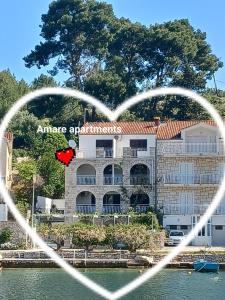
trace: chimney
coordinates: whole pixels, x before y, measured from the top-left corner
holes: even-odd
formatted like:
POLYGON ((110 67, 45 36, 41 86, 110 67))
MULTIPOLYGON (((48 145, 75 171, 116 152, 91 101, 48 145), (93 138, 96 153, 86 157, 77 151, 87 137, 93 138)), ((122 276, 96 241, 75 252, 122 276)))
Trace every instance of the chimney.
POLYGON ((160 124, 160 117, 154 117, 153 120, 155 124, 156 127, 157 125, 157 128, 160 124))

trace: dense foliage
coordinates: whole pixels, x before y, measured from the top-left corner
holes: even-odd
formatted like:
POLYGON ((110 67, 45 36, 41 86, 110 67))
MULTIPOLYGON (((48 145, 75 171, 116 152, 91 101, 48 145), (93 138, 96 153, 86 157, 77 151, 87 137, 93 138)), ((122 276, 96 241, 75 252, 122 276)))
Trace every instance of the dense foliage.
POLYGON ((6 243, 10 241, 12 237, 12 233, 13 234, 11 229, 7 227, 3 229, 0 234, 0 245, 6 243))
POLYGON ((160 246, 160 242, 162 241, 164 236, 164 232, 159 230, 155 231, 150 231, 147 225, 134 224, 126 225, 119 224, 114 226, 103 226, 93 225, 81 223, 78 223, 70 225, 59 224, 55 225, 43 224, 39 225, 38 230, 39 234, 46 240, 50 239, 58 244, 59 249, 65 239, 69 240, 72 239, 72 242, 75 247, 86 248, 84 249, 88 250, 92 249, 97 246, 104 245, 110 247, 114 247, 117 243, 123 244, 131 251, 135 251, 138 249, 146 249, 154 251, 160 246))

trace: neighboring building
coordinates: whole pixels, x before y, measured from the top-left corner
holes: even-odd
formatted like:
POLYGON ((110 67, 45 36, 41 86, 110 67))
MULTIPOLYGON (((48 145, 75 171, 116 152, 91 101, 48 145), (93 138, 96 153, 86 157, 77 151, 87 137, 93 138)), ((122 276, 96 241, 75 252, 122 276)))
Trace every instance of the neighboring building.
MULTIPOLYGON (((0 163, 0 167, 1 175, 5 183, 8 190, 12 189, 11 188, 12 178, 12 151, 13 137, 11 133, 5 133, 4 137, 2 141, 2 147, 0 163)), ((8 219, 8 211, 7 206, 0 197, 0 221, 7 221, 8 219)))
MULTIPOLYGON (((157 167, 158 189, 157 198, 158 206, 162 207, 164 215, 163 225, 169 229, 180 229, 187 233, 197 223, 199 219, 211 202, 218 188, 223 175, 224 165, 224 150, 219 131, 214 122, 210 121, 175 121, 159 125, 157 133, 157 167)), ((192 243, 194 245, 225 245, 225 201, 222 202, 208 222, 202 229, 192 243)))

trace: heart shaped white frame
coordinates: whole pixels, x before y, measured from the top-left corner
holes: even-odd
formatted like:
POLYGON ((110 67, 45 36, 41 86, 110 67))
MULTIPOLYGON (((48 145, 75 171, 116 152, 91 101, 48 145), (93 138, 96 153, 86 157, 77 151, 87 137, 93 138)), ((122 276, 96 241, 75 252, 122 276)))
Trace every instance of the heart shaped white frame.
MULTIPOLYGON (((17 209, 2 180, 0 180, 0 193, 16 219, 20 225, 36 244, 51 257, 54 261, 74 278, 87 287, 103 297, 111 300, 118 299, 135 289, 152 277, 164 267, 184 249, 207 222, 219 204, 225 192, 225 171, 224 176, 220 186, 212 202, 200 220, 184 240, 176 247, 164 258, 155 266, 144 273, 140 276, 123 287, 114 292, 109 291, 93 281, 87 278, 82 274, 67 263, 50 248, 45 243, 39 236, 26 222, 17 209)), ((137 95, 127 100, 114 111, 110 110, 102 103, 96 99, 86 94, 79 91, 63 88, 46 88, 35 91, 26 95, 18 100, 11 108, 5 116, 0 126, 0 142, 2 140, 9 123, 18 110, 26 104, 37 97, 49 95, 62 95, 76 98, 85 101, 94 106, 107 116, 110 121, 114 121, 127 109, 141 101, 155 96, 170 95, 178 95, 187 97, 197 102, 206 109, 217 124, 223 139, 223 145, 225 151, 225 128, 222 120, 219 114, 213 106, 205 99, 192 91, 177 87, 175 88, 161 88, 145 92, 137 95)), ((1 154, 2 141, 0 143, 0 152, 1 154)))

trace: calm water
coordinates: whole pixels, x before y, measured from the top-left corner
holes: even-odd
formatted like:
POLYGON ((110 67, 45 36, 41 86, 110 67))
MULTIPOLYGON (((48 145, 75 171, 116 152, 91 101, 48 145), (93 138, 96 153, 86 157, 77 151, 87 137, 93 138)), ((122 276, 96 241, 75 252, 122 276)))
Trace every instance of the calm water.
MULTIPOLYGON (((0 275, 0 300, 42 300, 46 299, 51 300, 65 299, 88 300, 97 300, 102 298, 92 293, 75 281, 62 271, 57 269, 17 269, 13 270, 4 270, 0 275)), ((122 299, 136 299, 140 300, 155 299, 159 300, 162 299, 170 300, 175 299, 196 299, 200 300, 215 299, 220 300, 225 299, 225 271, 218 274, 210 274, 192 273, 190 276, 187 271, 177 270, 164 270, 159 274, 141 287, 122 299)), ((104 269, 100 270, 90 270, 84 271, 87 276, 111 290, 114 290, 137 276, 140 276, 136 270, 109 270, 104 269)))

